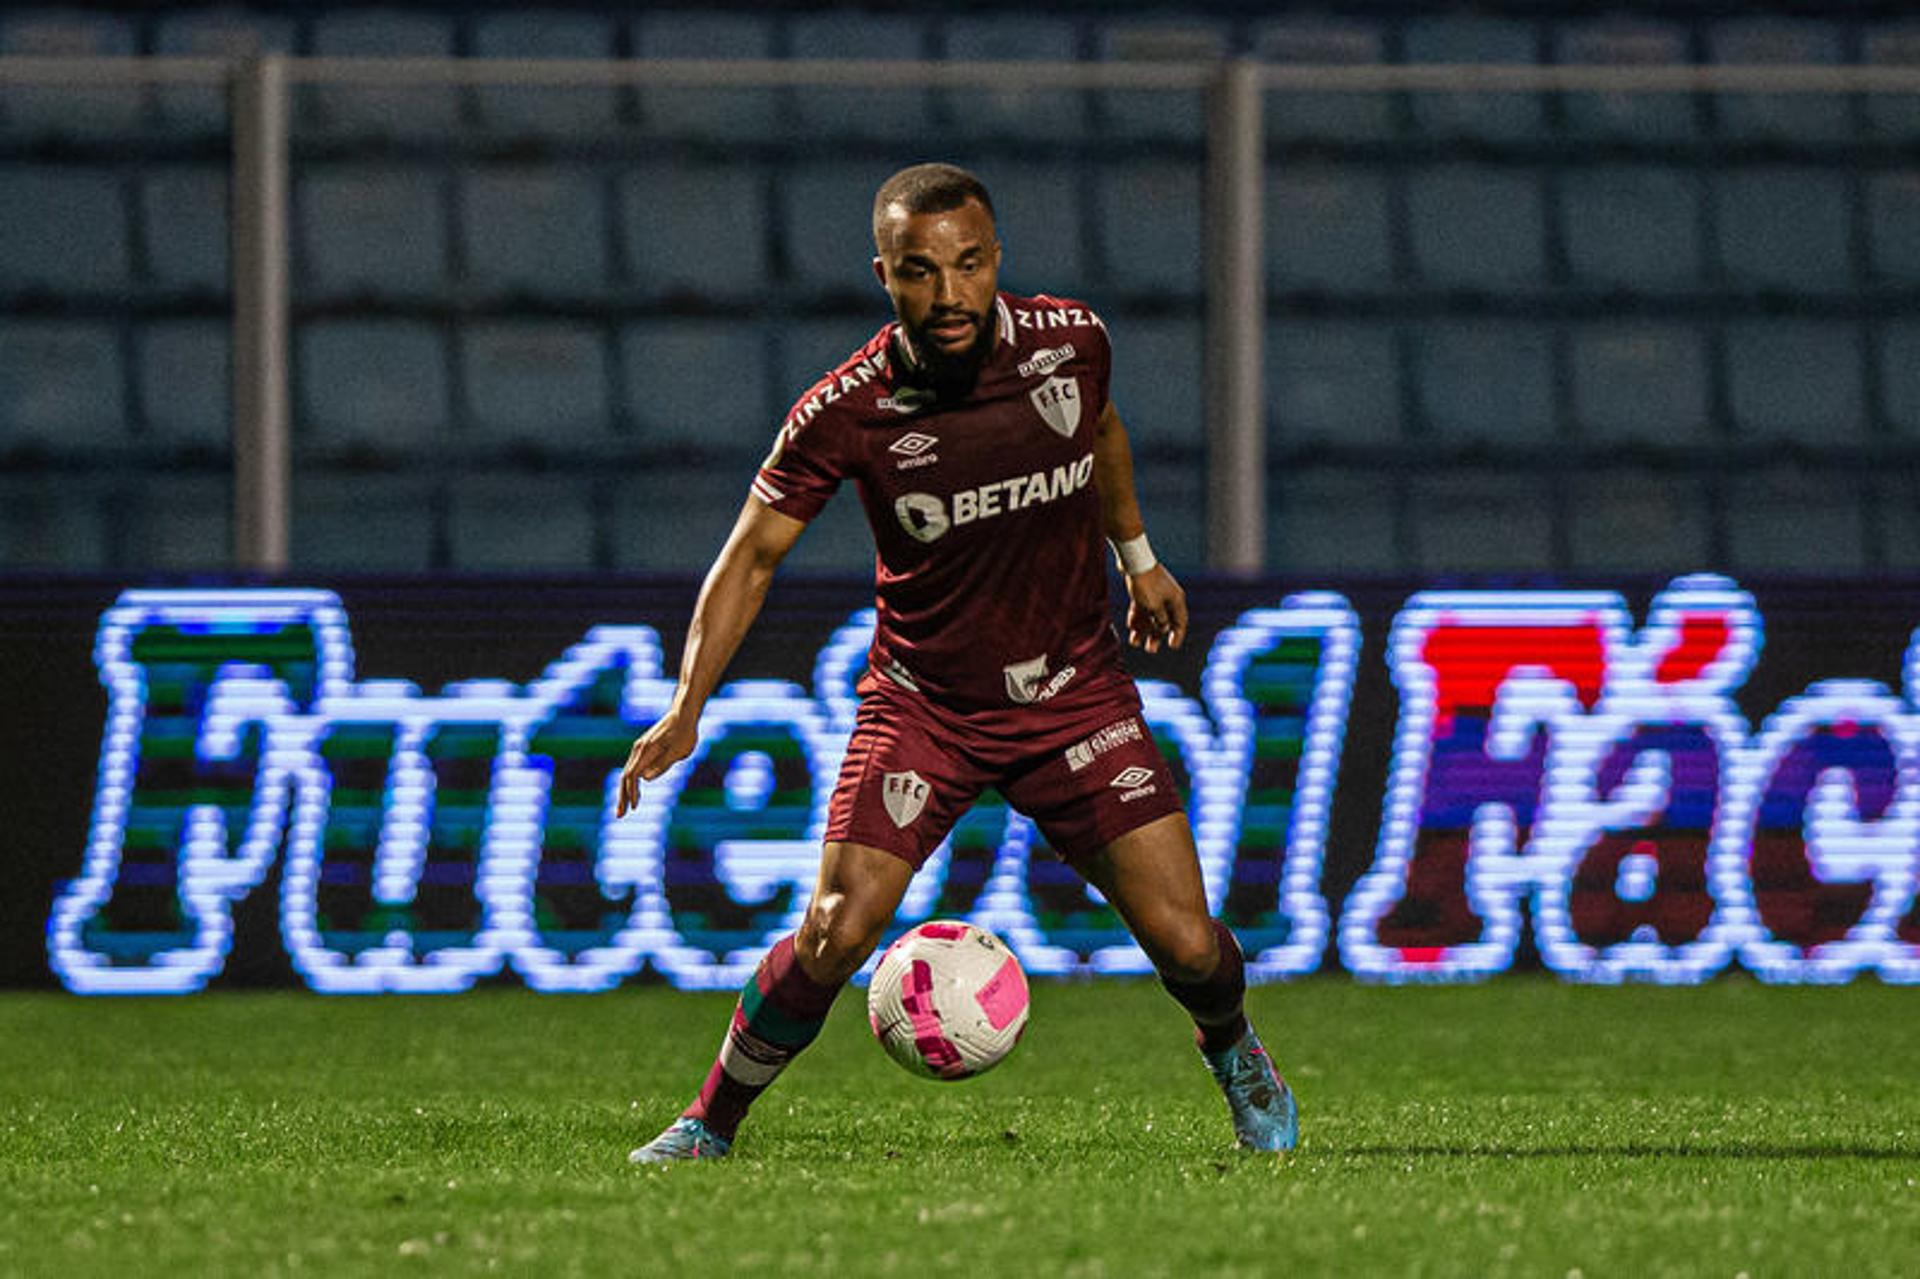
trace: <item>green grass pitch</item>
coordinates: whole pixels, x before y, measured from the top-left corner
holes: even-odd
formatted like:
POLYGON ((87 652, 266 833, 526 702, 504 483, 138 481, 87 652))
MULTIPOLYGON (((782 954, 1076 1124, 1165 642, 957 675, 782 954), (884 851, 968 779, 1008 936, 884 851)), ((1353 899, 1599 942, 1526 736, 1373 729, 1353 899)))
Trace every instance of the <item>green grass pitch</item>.
POLYGON ((1573 988, 1530 977, 1475 987, 1384 990, 1328 979, 1254 990, 1250 1009, 1303 1099, 1304 1147, 1290 1159, 1238 1154, 1178 1009, 1148 982, 1040 986, 1026 1042, 993 1075, 958 1086, 915 1081, 886 1060, 865 1030, 863 994, 842 999, 824 1036, 764 1099, 728 1162, 657 1170, 630 1169, 624 1154, 676 1113, 709 1063, 732 999, 639 988, 595 997, 541 997, 508 989, 452 998, 329 1000, 298 994, 225 993, 171 1001, 0 995, 0 1274, 392 1274, 1167 1275, 1911 1275, 1920 1272, 1920 992, 1865 984, 1836 989, 1770 989, 1732 978, 1699 989, 1573 988))

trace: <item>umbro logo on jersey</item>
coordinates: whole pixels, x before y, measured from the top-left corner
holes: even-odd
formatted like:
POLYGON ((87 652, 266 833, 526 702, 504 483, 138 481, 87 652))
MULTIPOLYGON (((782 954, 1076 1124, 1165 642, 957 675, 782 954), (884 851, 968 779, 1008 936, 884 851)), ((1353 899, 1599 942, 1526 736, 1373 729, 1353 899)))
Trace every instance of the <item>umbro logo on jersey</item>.
POLYGON ((929 452, 937 443, 937 437, 914 430, 889 445, 889 451, 901 455, 901 460, 896 463, 896 469, 909 469, 938 462, 938 454, 929 452))
POLYGON ((915 771, 883 774, 883 800, 887 813, 897 827, 904 828, 912 823, 922 812, 930 793, 930 785, 915 771))
POLYGON ((1158 787, 1152 783, 1154 774, 1151 769, 1136 765, 1126 768, 1111 779, 1109 785, 1122 791, 1119 798, 1122 803, 1130 802, 1156 793, 1158 787))
POLYGON ((1028 377, 1046 373, 1073 358, 1076 353, 1075 347, 1070 343, 1057 348, 1044 349, 1037 352, 1028 360, 1023 362, 1016 367, 1020 377, 1028 377))

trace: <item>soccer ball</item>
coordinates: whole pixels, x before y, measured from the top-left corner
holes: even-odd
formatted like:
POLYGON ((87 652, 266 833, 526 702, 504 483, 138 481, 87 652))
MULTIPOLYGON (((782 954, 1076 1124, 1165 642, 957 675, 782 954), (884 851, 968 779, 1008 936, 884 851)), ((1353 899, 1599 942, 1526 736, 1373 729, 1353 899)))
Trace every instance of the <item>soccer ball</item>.
POLYGON ((1029 1015, 1029 993, 1024 971, 1012 952, 993 934, 964 922, 947 920, 923 923, 898 938, 883 955, 868 989, 868 1013, 874 1034, 891 1058, 913 1074, 956 1081, 983 1073, 1006 1056, 1022 1035, 1029 1015))

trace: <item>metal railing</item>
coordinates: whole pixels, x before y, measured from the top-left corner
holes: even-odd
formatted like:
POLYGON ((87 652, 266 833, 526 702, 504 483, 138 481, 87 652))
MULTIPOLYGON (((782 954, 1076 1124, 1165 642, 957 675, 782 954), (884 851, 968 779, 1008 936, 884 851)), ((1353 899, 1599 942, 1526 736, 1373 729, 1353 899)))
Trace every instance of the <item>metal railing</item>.
POLYGON ((288 216, 290 96, 294 86, 441 87, 955 88, 1204 91, 1211 101, 1207 130, 1206 297, 1207 542, 1210 568, 1250 574, 1263 568, 1267 500, 1263 376, 1267 291, 1263 254, 1264 96, 1269 93, 1610 93, 1920 94, 1920 67, 1804 65, 1273 65, 1242 59, 1202 62, 966 62, 806 60, 550 60, 262 56, 248 59, 0 57, 0 85, 227 85, 234 103, 232 137, 234 564, 267 573, 288 567, 290 509, 288 216))

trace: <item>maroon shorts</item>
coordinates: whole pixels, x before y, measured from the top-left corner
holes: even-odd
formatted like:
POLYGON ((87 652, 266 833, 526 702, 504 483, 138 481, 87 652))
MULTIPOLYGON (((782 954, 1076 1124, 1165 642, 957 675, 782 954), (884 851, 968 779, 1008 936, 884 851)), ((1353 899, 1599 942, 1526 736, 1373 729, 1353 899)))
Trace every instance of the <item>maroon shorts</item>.
POLYGON ((975 713, 949 711, 871 672, 858 685, 862 698, 845 760, 831 802, 825 840, 860 843, 893 853, 918 869, 985 787, 995 786, 1015 809, 1032 819, 1053 848, 1068 862, 1089 856, 1125 833, 1183 808, 1175 783, 1143 718, 1137 689, 1124 675, 1061 706, 1049 704, 975 713))

